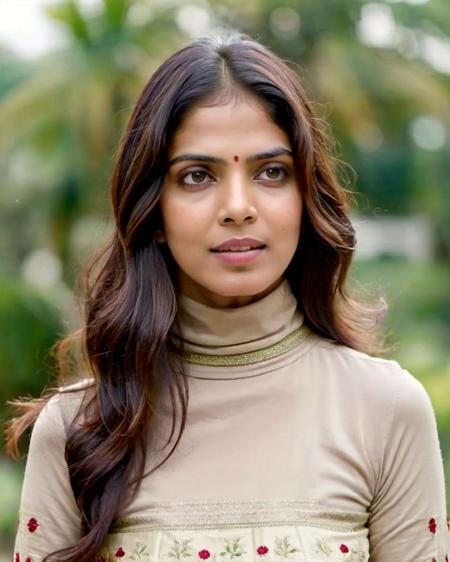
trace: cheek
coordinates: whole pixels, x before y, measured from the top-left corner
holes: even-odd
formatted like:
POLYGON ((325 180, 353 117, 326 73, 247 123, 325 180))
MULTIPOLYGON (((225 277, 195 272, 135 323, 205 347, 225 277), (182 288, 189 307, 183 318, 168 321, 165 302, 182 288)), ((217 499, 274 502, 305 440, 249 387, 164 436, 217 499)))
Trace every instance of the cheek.
POLYGON ((181 243, 200 242, 205 241, 205 236, 211 227, 215 213, 214 201, 206 197, 197 197, 193 196, 188 198, 181 196, 169 191, 167 195, 161 199, 161 212, 164 231, 169 244, 171 242, 181 243))
POLYGON ((299 231, 300 229, 302 216, 303 206, 302 196, 301 195, 298 187, 296 185, 289 207, 289 211, 287 214, 287 220, 289 220, 290 224, 294 227, 299 231))
POLYGON ((297 239, 300 232, 302 212, 302 201, 298 193, 293 193, 291 197, 288 197, 277 205, 274 201, 271 206, 266 206, 265 213, 273 227, 277 229, 280 234, 282 234, 284 239, 288 238, 297 239))
POLYGON ((279 249, 285 258, 291 259, 297 248, 300 242, 301 225, 302 211, 301 202, 297 201, 293 201, 290 210, 286 212, 279 222, 280 227, 279 234, 279 249))
POLYGON ((160 205, 163 228, 166 239, 169 245, 180 237, 186 229, 186 221, 187 214, 177 199, 171 196, 166 196, 161 199, 160 205))
POLYGON ((201 218, 197 212, 182 205, 172 203, 165 206, 162 215, 165 238, 170 250, 174 253, 183 253, 187 250, 191 252, 198 243, 205 240, 205 234, 201 218))
POLYGON ((294 237, 298 238, 301 229, 301 225, 302 213, 301 205, 298 207, 293 207, 295 210, 289 213, 286 218, 286 223, 289 229, 293 234, 294 237))

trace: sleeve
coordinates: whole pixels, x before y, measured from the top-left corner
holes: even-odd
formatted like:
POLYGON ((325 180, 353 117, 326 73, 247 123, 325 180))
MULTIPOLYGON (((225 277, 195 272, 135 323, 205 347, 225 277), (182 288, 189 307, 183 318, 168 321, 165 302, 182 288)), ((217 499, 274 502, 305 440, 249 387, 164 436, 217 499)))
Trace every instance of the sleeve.
POLYGON ((371 507, 371 513, 369 521, 370 562, 448 562, 448 533, 446 515, 446 501, 442 457, 439 444, 435 419, 430 400, 422 385, 406 371, 402 371, 399 376, 397 390, 391 411, 384 414, 379 421, 385 420, 381 446, 382 454, 375 494, 371 507))
POLYGON ((18 528, 13 559, 18 561, 29 560, 40 562, 47 555, 59 549, 74 545, 80 539, 80 515, 70 485, 67 465, 65 459, 65 449, 66 433, 61 408, 61 394, 51 398, 38 417, 32 433, 23 483, 18 528))

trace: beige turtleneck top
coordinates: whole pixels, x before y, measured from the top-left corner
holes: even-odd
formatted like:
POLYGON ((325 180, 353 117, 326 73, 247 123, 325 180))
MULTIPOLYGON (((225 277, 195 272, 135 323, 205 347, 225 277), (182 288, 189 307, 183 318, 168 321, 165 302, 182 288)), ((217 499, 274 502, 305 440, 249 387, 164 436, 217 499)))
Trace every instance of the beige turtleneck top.
MULTIPOLYGON (((184 339, 190 396, 187 423, 182 439, 170 459, 142 482, 138 494, 122 513, 104 544, 101 560, 136 560, 158 562, 207 560, 211 562, 240 561, 355 562, 446 562, 448 538, 442 461, 431 403, 421 384, 395 362, 369 356, 319 338, 303 327, 296 301, 286 280, 268 296, 250 305, 233 309, 215 309, 181 296, 178 335, 184 339)), ((74 544, 80 536, 79 515, 70 486, 64 452, 67 421, 79 403, 80 391, 56 395, 41 414, 33 431, 25 475, 14 561, 40 562, 50 552, 74 544)), ((168 452, 158 445, 164 443, 170 412, 162 406, 153 434, 149 436, 149 468, 168 452)))

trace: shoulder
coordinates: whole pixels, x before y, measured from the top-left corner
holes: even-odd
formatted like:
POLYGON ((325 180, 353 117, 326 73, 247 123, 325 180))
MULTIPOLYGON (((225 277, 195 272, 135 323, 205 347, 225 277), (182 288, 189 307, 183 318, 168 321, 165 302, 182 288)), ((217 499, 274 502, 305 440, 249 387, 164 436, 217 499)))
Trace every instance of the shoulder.
POLYGON ((83 379, 75 383, 59 387, 56 393, 49 398, 39 414, 34 426, 32 436, 32 441, 57 445, 66 438, 67 430, 81 408, 88 389, 92 388, 94 383, 93 379, 83 379))
POLYGON ((59 387, 59 391, 55 398, 59 406, 66 430, 70 425, 73 420, 83 407, 87 399, 88 399, 92 396, 92 392, 96 387, 94 378, 84 378, 75 382, 59 387))
POLYGON ((310 351, 313 360, 320 368, 320 372, 333 387, 338 385, 346 394, 354 400, 363 400, 368 408, 386 412, 395 410, 401 417, 417 417, 417 415, 428 415, 431 410, 430 400, 423 386, 413 375, 403 368, 397 361, 373 356, 334 343, 319 337, 314 337, 314 343, 310 351))

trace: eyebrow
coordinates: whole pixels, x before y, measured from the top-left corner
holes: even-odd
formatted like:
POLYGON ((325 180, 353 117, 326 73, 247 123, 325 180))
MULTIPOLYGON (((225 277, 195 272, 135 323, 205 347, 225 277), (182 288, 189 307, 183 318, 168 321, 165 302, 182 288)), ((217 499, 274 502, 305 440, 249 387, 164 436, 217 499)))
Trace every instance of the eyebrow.
MULTIPOLYGON (((170 167, 179 162, 190 161, 194 161, 219 164, 225 165, 227 163, 224 159, 208 155, 192 153, 186 153, 177 156, 170 160, 168 166, 170 167)), ((282 147, 277 147, 265 152, 250 156, 246 160, 247 163, 270 159, 275 157, 284 155, 293 158, 293 154, 292 151, 282 147)))

